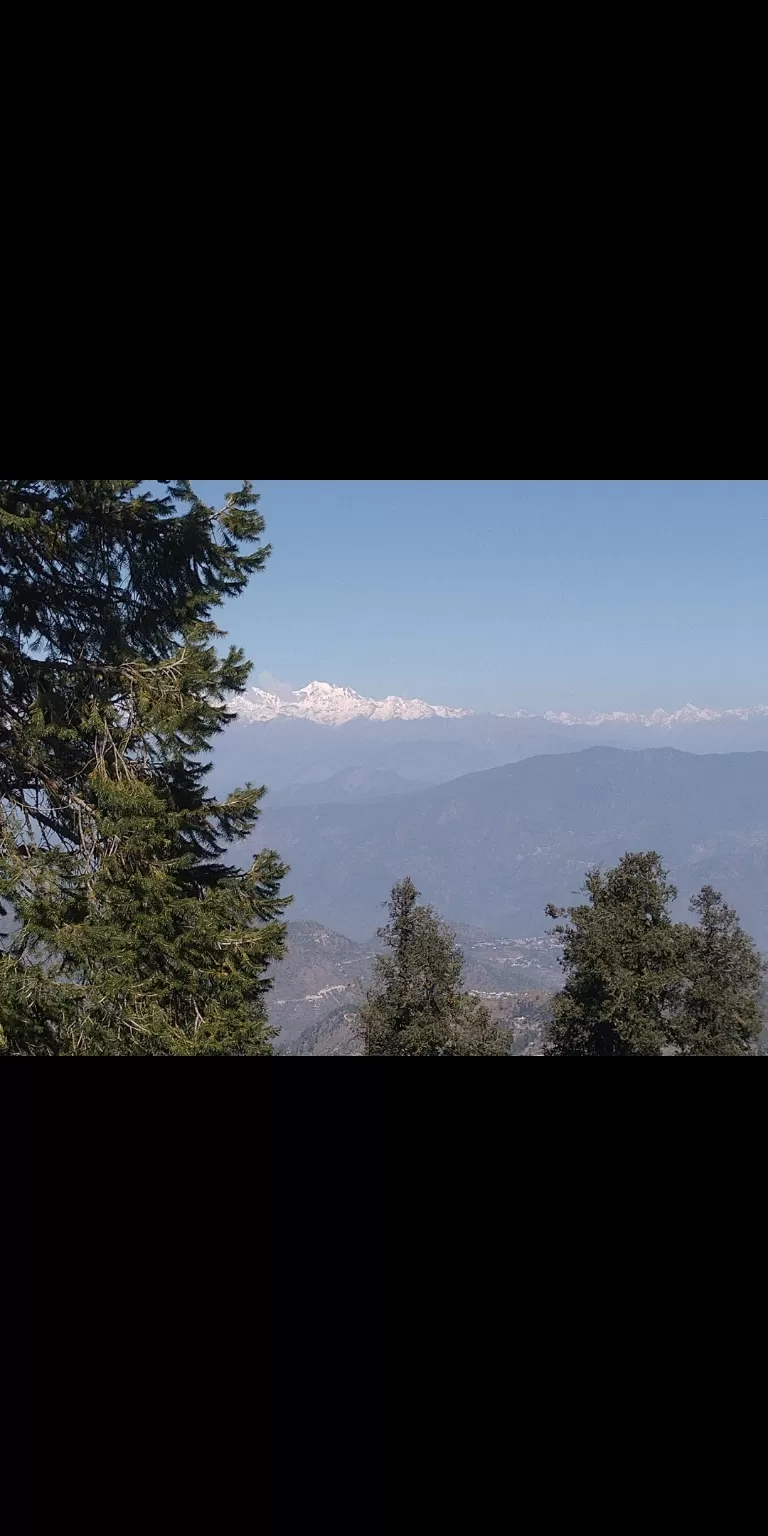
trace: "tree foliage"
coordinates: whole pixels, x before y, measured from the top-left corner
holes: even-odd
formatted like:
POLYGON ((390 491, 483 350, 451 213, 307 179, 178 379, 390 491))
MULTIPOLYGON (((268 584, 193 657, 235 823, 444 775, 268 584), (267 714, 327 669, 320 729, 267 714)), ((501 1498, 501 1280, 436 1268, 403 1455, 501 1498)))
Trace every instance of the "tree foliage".
POLYGON ((360 1014, 361 1028, 367 1056, 443 1056, 508 1055, 509 1044, 503 1032, 494 1027, 482 1002, 462 990, 463 958, 452 933, 428 905, 418 905, 419 893, 409 878, 394 886, 389 901, 389 922, 378 933, 391 952, 375 958, 376 981, 360 1014))
POLYGON ((269 556, 257 497, 247 481, 219 510, 203 505, 187 481, 160 481, 157 493, 141 481, 1 482, 0 487, 0 895, 16 920, 0 961, 0 1049, 17 1053, 252 1054, 270 1050, 264 1002, 267 967, 283 952, 285 899, 278 894, 285 870, 272 852, 260 855, 246 874, 222 861, 225 849, 254 831, 264 790, 248 785, 220 801, 206 794, 207 752, 234 716, 227 700, 243 691, 250 668, 239 648, 219 653, 213 611, 225 598, 239 594, 269 556))
POLYGON ((590 871, 584 886, 589 902, 568 909, 548 907, 548 916, 569 919, 555 928, 562 942, 566 985, 554 1001, 548 1048, 549 1055, 629 1056, 671 1054, 749 1054, 760 1031, 759 991, 764 967, 750 938, 742 931, 737 916, 709 886, 691 904, 700 924, 673 923, 669 909, 677 895, 657 853, 626 853, 615 869, 590 871))
POLYGON ((681 993, 680 1006, 670 1036, 682 1055, 745 1055, 751 1052, 761 1032, 763 1013, 762 985, 765 967, 753 941, 742 929, 737 914, 711 886, 706 886, 691 900, 691 910, 699 921, 686 929, 684 949, 685 984, 681 993))
POLYGON ((0 481, 0 794, 61 837, 72 834, 77 802, 70 785, 110 751, 164 761, 205 749, 212 735, 228 721, 222 698, 243 688, 250 667, 236 647, 220 658, 212 642, 221 635, 210 617, 215 606, 243 591, 251 575, 262 569, 271 550, 259 544, 264 525, 253 490, 247 483, 218 511, 203 504, 186 481, 160 481, 161 494, 144 489, 142 481, 0 481))

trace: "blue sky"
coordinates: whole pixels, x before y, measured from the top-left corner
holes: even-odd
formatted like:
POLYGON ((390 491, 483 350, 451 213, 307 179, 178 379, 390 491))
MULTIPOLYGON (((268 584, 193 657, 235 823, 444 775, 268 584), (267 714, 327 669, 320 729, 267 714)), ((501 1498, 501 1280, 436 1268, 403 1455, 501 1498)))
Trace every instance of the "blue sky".
MULTIPOLYGON (((694 703, 716 707, 768 702, 768 481, 684 481, 256 480, 274 557, 241 599, 227 606, 222 621, 261 671, 299 687, 314 678, 347 685, 377 697, 395 693, 478 709, 648 709, 694 703)), ((213 501, 238 481, 194 481, 199 492, 213 501)))

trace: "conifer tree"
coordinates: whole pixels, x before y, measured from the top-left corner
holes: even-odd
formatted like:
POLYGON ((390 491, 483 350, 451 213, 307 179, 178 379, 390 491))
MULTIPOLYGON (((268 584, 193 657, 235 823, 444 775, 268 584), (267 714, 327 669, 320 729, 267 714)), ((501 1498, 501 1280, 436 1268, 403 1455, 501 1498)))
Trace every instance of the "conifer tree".
POLYGON ((503 1032, 492 1025, 488 1011, 480 1001, 462 990, 463 958, 452 933, 429 906, 417 904, 419 894, 410 878, 394 885, 389 902, 389 922, 378 933, 391 952, 375 958, 376 981, 360 1014, 360 1026, 367 1056, 445 1056, 508 1055, 509 1043, 503 1032))
POLYGON ((699 919, 695 925, 686 925, 684 967, 685 981, 670 1036, 680 1054, 724 1056, 753 1054, 762 1026, 762 985, 766 968, 753 941, 743 930, 736 912, 726 904, 721 894, 708 885, 691 901, 691 910, 699 919))
POLYGON ((591 902, 570 909, 548 908, 548 915, 570 920, 554 930, 562 939, 566 985, 554 1001, 547 1051, 548 1055, 723 1055, 755 1054, 764 1014, 763 980, 767 969, 750 937, 742 929, 737 915, 710 885, 690 901, 697 924, 673 923, 668 909, 677 896, 656 853, 626 854, 614 870, 590 872, 584 885, 591 902))
POLYGON ((590 902, 570 908, 547 907, 549 917, 569 919, 567 924, 555 927, 563 946, 562 964, 567 978, 563 991, 555 997, 547 1054, 605 1056, 658 1055, 669 1042, 669 1018, 677 1003, 682 983, 680 934, 668 911, 678 892, 667 877, 658 853, 626 853, 614 870, 589 872, 584 887, 590 902))
POLYGON ((140 481, 0 481, 0 898, 15 920, 0 957, 0 1050, 16 1053, 258 1054, 271 1048, 264 1004, 267 968, 282 952, 286 900, 278 894, 285 870, 272 852, 260 855, 246 874, 221 861, 226 846, 253 833, 263 790, 249 786, 218 802, 206 793, 207 754, 216 735, 234 718, 227 700, 244 689, 250 667, 237 647, 219 655, 212 612, 225 598, 240 593, 271 552, 259 542, 265 526, 248 481, 217 510, 202 503, 187 481, 158 481, 159 493, 140 481))

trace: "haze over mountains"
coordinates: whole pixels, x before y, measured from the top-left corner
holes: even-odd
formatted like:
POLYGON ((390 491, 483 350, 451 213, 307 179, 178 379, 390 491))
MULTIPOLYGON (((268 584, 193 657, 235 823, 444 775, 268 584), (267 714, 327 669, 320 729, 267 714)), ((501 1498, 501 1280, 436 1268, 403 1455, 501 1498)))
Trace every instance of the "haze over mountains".
POLYGON ((286 888, 295 895, 294 919, 311 918, 354 939, 367 939, 381 920, 382 905, 393 882, 407 874, 447 919, 484 928, 512 939, 543 934, 547 929, 546 903, 570 904, 590 865, 614 864, 626 850, 658 850, 680 890, 678 916, 686 916, 688 898, 707 882, 722 890, 762 949, 768 950, 768 754, 762 752, 706 755, 685 753, 669 748, 633 751, 599 747, 584 751, 540 756, 373 803, 271 808, 267 799, 254 846, 275 846, 292 869, 286 888))
POLYGON ((270 797, 270 806, 339 803, 356 803, 383 799, 389 796, 412 793, 424 786, 416 780, 406 780, 393 771, 351 767, 342 770, 325 780, 292 785, 273 792, 270 797))
POLYGON ((677 916, 686 917, 689 897, 708 881, 723 891, 763 950, 768 951, 768 706, 715 710, 688 705, 679 710, 588 715, 476 714, 394 696, 381 701, 317 682, 286 697, 254 690, 237 706, 239 720, 226 734, 213 774, 225 788, 243 782, 265 783, 269 789, 253 847, 274 846, 291 867, 287 888, 295 897, 292 919, 312 920, 355 941, 368 941, 382 919, 382 905, 393 883, 408 873, 445 918, 514 939, 546 934, 545 905, 570 903, 592 863, 613 864, 628 850, 658 850, 681 891, 677 916))
POLYGON ((325 683, 314 683, 286 698, 255 688, 235 704, 239 720, 223 736, 214 765, 214 785, 223 790, 245 780, 266 784, 269 790, 292 803, 320 803, 324 792, 315 788, 302 795, 302 786, 319 786, 350 770, 391 778, 328 786, 327 800, 368 798, 373 794, 400 793, 399 779, 418 786, 443 783, 468 773, 499 767, 534 755, 575 752, 597 744, 625 748, 672 747, 698 753, 768 750, 768 706, 714 710, 688 705, 676 711, 612 712, 578 717, 551 712, 538 716, 522 710, 507 715, 474 713, 392 696, 380 702, 325 683))

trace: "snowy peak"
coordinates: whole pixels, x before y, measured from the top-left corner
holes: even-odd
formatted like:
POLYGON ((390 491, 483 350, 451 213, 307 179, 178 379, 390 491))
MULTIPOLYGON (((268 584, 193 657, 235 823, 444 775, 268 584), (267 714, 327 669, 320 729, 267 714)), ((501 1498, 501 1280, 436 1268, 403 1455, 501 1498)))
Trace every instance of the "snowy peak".
MULTIPOLYGON (((286 697, 254 687, 232 705, 243 722, 269 722, 279 718, 296 718, 329 726, 339 726, 358 719, 376 722, 425 720, 431 718, 458 719, 473 717, 474 711, 430 704, 422 700, 391 696, 381 700, 368 698, 349 688, 320 681, 314 681, 286 697)), ((700 707, 688 702, 680 709, 670 712, 658 709, 649 714, 633 712, 595 712, 585 715, 548 711, 541 718, 556 725, 585 727, 630 726, 670 730, 677 727, 725 721, 744 721, 768 717, 768 704, 721 710, 700 707)), ((497 719, 534 720, 538 718, 524 709, 497 715, 497 719)))
POLYGON ((245 697, 234 702, 240 719, 251 722, 266 722, 279 718, 297 718, 331 726, 344 724, 356 719, 378 721, 401 720, 417 720, 429 718, 461 718, 470 715, 470 711, 429 704, 421 700, 390 696, 382 700, 368 699, 351 689, 319 681, 315 681, 294 692, 287 700, 258 688, 250 689, 245 697))
POLYGON ((747 720, 760 717, 768 717, 768 705, 759 705, 721 710, 716 710, 688 703, 673 713, 658 709, 649 714, 616 711, 607 713, 593 712, 585 716, 579 716, 565 712, 547 712, 544 717, 549 721, 567 726, 631 725, 669 729, 679 726, 714 722, 722 720, 747 720))

